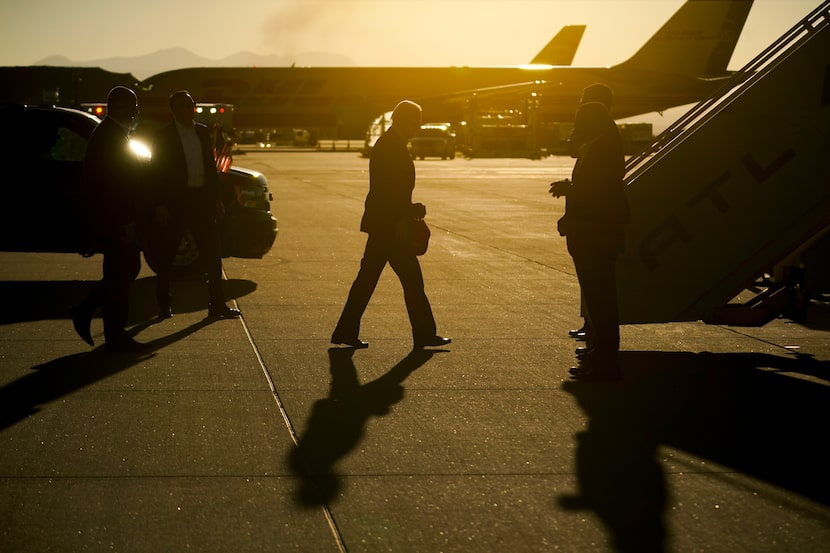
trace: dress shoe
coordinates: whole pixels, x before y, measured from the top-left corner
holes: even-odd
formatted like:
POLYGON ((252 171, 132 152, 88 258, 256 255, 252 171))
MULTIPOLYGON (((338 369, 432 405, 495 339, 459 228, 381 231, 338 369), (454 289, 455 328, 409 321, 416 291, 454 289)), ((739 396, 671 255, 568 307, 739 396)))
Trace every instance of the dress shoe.
POLYGON ((115 340, 107 341, 105 345, 106 352, 139 352, 144 351, 150 348, 149 344, 136 341, 130 337, 126 337, 115 340))
POLYGON ((597 352, 593 352, 580 360, 580 365, 575 367, 571 367, 569 371, 573 379, 584 381, 610 381, 622 379, 622 374, 619 367, 618 361, 614 358, 601 355, 597 352))
POLYGON ((572 329, 568 331, 569 336, 575 338, 578 334, 582 333, 586 333, 586 329, 584 325, 582 328, 578 329, 572 329))
POLYGON ((592 354, 594 351, 593 347, 587 346, 576 347, 575 352, 576 356, 581 359, 592 354))
POLYGON ((72 320, 74 329, 79 336, 90 346, 94 346, 94 341, 91 335, 90 326, 91 326, 92 312, 84 308, 80 305, 76 305, 68 308, 68 312, 72 320))
POLYGON ((436 335, 430 337, 415 339, 415 347, 418 348, 438 346, 444 346, 449 344, 453 341, 451 339, 436 335))
POLYGON ((577 329, 573 329, 568 332, 569 336, 579 341, 587 341, 587 338, 590 333, 590 328, 586 321, 581 328, 577 329))
POLYGON ((238 310, 229 307, 223 304, 219 304, 221 305, 215 307, 211 306, 208 312, 208 316, 214 318, 228 319, 237 318, 241 316, 241 312, 238 310))
POLYGON ((158 319, 167 319, 172 318, 173 315, 172 310, 170 307, 160 307, 158 313, 158 319))
POLYGON ((345 337, 337 335, 333 335, 331 339, 331 344, 342 345, 346 345, 356 349, 364 349, 370 347, 367 341, 363 341, 356 337, 350 338, 345 337))

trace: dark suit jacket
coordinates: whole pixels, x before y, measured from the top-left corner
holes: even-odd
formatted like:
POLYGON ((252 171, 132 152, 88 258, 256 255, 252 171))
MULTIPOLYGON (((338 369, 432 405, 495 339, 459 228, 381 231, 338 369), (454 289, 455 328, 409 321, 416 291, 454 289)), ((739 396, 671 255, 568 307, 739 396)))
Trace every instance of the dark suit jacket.
POLYGON ((375 233, 392 234, 399 220, 411 218, 411 198, 415 183, 415 171, 414 164, 407 149, 407 142, 395 129, 389 129, 378 139, 373 148, 370 161, 370 188, 365 201, 365 209, 361 224, 361 231, 371 234, 375 233))
POLYGON ((84 194, 83 199, 85 215, 91 231, 100 236, 117 236, 123 232, 123 227, 136 222, 146 201, 146 164, 130 148, 130 140, 123 128, 110 118, 105 118, 94 130, 88 143, 84 166, 84 194))
MULTIPOLYGON (((185 197, 187 190, 187 167, 184 150, 174 121, 156 132, 153 142, 153 152, 152 163, 153 175, 156 181, 154 205, 167 205, 174 213, 187 207, 185 197)), ((205 192, 210 200, 217 200, 221 198, 217 172, 214 158, 209 130, 205 125, 196 122, 196 132, 200 142, 205 179, 205 192)))
POLYGON ((571 252, 594 253, 616 253, 622 249, 624 237, 623 226, 630 221, 629 206, 623 183, 624 171, 624 156, 621 139, 617 128, 611 122, 607 131, 583 147, 572 174, 573 185, 566 198, 566 211, 568 248, 571 252))

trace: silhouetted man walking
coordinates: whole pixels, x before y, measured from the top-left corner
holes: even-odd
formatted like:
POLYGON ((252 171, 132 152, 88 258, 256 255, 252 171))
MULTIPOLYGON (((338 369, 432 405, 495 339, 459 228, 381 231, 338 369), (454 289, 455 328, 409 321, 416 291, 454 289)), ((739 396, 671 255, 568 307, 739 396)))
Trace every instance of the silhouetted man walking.
POLYGON ((452 340, 437 335, 433 314, 425 292, 423 278, 419 262, 408 241, 412 219, 425 216, 424 204, 412 204, 411 198, 415 183, 415 167, 407 149, 407 142, 421 126, 421 107, 410 101, 401 101, 392 112, 392 126, 378 139, 373 148, 370 161, 370 186, 360 230, 368 234, 365 250, 358 274, 352 286, 345 306, 331 339, 333 344, 343 344, 358 348, 368 347, 368 343, 359 339, 360 321, 385 266, 388 262, 401 282, 411 325, 415 347, 448 345, 452 340))

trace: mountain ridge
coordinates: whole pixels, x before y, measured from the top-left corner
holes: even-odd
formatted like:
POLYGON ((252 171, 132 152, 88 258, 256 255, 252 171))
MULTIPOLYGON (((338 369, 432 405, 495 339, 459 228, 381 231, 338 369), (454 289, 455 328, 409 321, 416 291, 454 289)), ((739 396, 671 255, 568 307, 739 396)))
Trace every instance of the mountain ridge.
POLYGON ((340 67, 356 66, 355 62, 347 56, 325 52, 303 52, 294 56, 266 55, 245 51, 241 51, 221 59, 211 59, 200 56, 182 47, 171 47, 140 56, 118 56, 82 61, 72 60, 62 55, 54 55, 48 56, 32 64, 33 66, 98 67, 116 73, 129 73, 142 80, 159 73, 172 70, 191 67, 278 67, 295 65, 300 66, 317 66, 340 67))

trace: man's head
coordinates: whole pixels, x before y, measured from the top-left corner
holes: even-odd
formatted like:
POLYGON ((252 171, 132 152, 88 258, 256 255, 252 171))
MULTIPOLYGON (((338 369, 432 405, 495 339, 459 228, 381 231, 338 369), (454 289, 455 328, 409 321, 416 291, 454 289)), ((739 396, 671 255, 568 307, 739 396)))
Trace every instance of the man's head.
POLYGON ((396 129, 405 139, 410 139, 421 126, 421 117, 422 111, 420 106, 414 102, 408 100, 404 100, 397 104, 392 113, 392 128, 396 129))
POLYGON ((193 121, 195 102, 187 90, 181 90, 170 95, 169 100, 169 105, 176 121, 185 126, 189 126, 193 125, 193 121))
POLYGON ((613 99, 613 93, 610 87, 601 83, 595 83, 584 88, 582 94, 580 101, 580 105, 591 102, 597 102, 603 104, 610 113, 613 99))
POLYGON ((575 143, 580 145, 590 141, 598 137, 609 129, 614 123, 610 117, 604 105, 598 102, 589 102, 580 106, 576 113, 572 138, 575 143))
POLYGON ((116 86, 110 90, 107 99, 107 112, 108 116, 125 125, 131 126, 134 122, 139 112, 137 97, 134 91, 124 86, 116 86))

